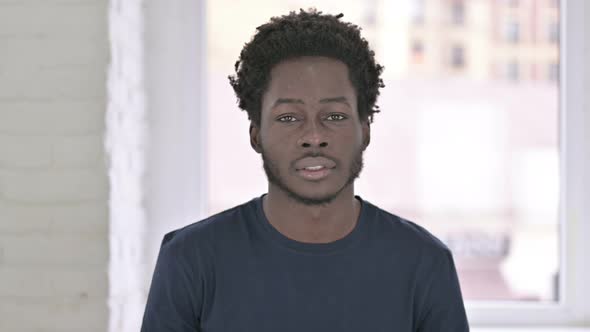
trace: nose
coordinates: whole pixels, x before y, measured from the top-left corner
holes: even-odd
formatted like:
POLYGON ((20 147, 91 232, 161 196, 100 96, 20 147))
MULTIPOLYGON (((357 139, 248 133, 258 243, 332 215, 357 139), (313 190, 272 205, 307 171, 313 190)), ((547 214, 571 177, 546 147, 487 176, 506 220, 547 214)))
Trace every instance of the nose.
POLYGON ((316 121, 310 120, 306 126, 305 126, 303 135, 299 139, 298 145, 304 148, 309 148, 328 147, 328 141, 326 136, 323 132, 320 124, 318 125, 316 121))

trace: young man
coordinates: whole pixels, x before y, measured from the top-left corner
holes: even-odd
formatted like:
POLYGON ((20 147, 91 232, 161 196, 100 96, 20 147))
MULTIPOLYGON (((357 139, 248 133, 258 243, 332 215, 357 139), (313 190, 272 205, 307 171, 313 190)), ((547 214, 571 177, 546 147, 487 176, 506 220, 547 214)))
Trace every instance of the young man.
POLYGON ((380 76, 382 69, 356 26, 340 21, 340 16, 327 15, 311 10, 275 18, 258 28, 257 34, 244 48, 236 65, 236 75, 230 78, 241 108, 247 111, 250 121, 250 137, 252 149, 261 154, 268 181, 268 192, 243 204, 165 235, 159 254, 143 319, 142 331, 201 331, 212 332, 257 331, 330 331, 463 332, 469 330, 452 255, 448 248, 420 226, 385 211, 354 194, 354 182, 363 167, 363 153, 370 143, 370 123, 377 110, 375 103, 382 83, 380 76))

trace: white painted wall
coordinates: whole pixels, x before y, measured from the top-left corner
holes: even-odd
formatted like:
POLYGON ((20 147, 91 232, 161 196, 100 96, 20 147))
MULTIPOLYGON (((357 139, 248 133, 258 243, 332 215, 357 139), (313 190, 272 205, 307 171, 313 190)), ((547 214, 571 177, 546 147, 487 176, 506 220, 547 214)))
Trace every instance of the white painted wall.
POLYGON ((206 120, 204 110, 203 58, 204 54, 204 2, 197 0, 111 0, 110 27, 112 65, 109 71, 109 105, 107 119, 107 149, 111 160, 110 171, 111 193, 110 202, 110 247, 109 286, 110 332, 139 331, 160 242, 165 233, 201 219, 206 205, 204 194, 206 190, 205 151, 206 120))
POLYGON ((150 264, 147 270, 150 281, 160 244, 165 233, 202 219, 207 205, 207 149, 206 139, 207 135, 206 92, 207 87, 205 66, 206 62, 205 0, 151 0, 146 2, 145 11, 145 26, 146 96, 149 131, 147 136, 146 203, 148 218, 146 245, 147 259, 150 264))
POLYGON ((144 8, 144 0, 111 0, 109 11, 109 32, 111 51, 111 58, 108 75, 108 106, 106 119, 107 123, 105 147, 110 160, 109 169, 110 190, 109 205, 110 236, 109 289, 109 332, 139 331, 147 291, 145 283, 147 273, 144 245, 146 236, 145 181, 148 126, 145 96, 145 85, 144 8))
POLYGON ((107 12, 107 2, 96 0, 59 1, 55 0, 33 1, 18 1, 0 0, 0 331, 105 331, 108 317, 107 304, 108 289, 107 276, 108 250, 108 184, 103 141, 106 100, 106 69, 109 58, 107 12))

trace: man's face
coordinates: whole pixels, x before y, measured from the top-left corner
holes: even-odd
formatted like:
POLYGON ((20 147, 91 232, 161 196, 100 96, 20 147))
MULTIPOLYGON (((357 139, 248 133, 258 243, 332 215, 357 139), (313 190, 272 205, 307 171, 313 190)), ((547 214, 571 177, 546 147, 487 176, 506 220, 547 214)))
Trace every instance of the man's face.
POLYGON ((250 132, 252 144, 256 151, 262 154, 264 168, 269 181, 298 202, 308 205, 317 205, 329 203, 341 192, 353 183, 362 170, 363 162, 362 156, 370 137, 369 124, 359 120, 356 93, 349 79, 347 66, 341 61, 324 57, 302 57, 278 63, 272 70, 269 85, 262 98, 261 119, 260 128, 253 125, 250 132))

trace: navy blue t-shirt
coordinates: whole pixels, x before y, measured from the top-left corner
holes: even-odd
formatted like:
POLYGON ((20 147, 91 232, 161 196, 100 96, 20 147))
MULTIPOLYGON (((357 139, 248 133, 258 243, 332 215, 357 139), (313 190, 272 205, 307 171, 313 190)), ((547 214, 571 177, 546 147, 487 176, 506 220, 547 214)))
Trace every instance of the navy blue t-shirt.
POLYGON ((262 332, 293 331, 386 332, 463 332, 469 329, 452 254, 446 246, 422 227, 385 211, 355 195, 361 203, 360 217, 354 229, 343 238, 329 243, 302 243, 287 237, 274 228, 265 217, 262 207, 262 195, 246 203, 164 235, 155 269, 143 318, 142 332, 184 331, 223 332, 251 331, 262 332))

